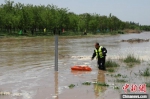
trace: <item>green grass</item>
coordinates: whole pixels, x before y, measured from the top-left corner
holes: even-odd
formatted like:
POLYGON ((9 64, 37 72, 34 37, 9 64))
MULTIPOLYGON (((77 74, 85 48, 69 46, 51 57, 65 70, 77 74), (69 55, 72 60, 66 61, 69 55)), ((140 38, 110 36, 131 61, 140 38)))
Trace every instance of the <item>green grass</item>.
POLYGON ((127 75, 122 75, 122 78, 127 78, 127 75))
POLYGON ((105 64, 106 67, 118 67, 120 65, 114 61, 113 61, 110 59, 108 59, 105 64))
POLYGON ((93 83, 99 86, 110 86, 108 84, 99 82, 95 82, 97 83, 93 83))
POLYGON ((116 82, 124 82, 122 83, 127 82, 126 80, 122 79, 117 79, 116 82))
POLYGON ((133 54, 131 54, 127 55, 127 56, 124 60, 125 63, 141 63, 141 60, 140 59, 135 57, 133 54))
POLYGON ((115 86, 114 85, 114 89, 119 89, 119 87, 115 86))
POLYGON ((150 87, 150 82, 148 83, 146 83, 146 87, 150 87))
POLYGON ((149 68, 146 68, 144 71, 144 72, 139 71, 140 75, 145 76, 150 76, 150 73, 149 68))
POLYGON ((121 77, 123 75, 120 74, 116 74, 118 75, 114 75, 114 77, 121 77))
POLYGON ((134 66, 134 63, 127 63, 127 64, 130 68, 134 66))
POLYGON ((71 84, 67 87, 72 88, 76 86, 73 84, 71 84))
MULTIPOLYGON (((110 86, 108 84, 99 82, 93 82, 94 85, 101 86, 110 86)), ((82 85, 91 85, 93 83, 91 82, 83 82, 82 85)), ((68 86, 70 89, 75 87, 75 85, 73 84, 71 84, 68 86)))
POLYGON ((127 78, 127 75, 121 75, 119 72, 119 74, 115 74, 115 75, 112 74, 109 76, 114 77, 118 77, 127 78))
POLYGON ((91 82, 83 82, 85 83, 81 83, 84 85, 91 85, 91 82))
POLYGON ((108 72, 114 72, 116 71, 112 68, 107 69, 108 72))

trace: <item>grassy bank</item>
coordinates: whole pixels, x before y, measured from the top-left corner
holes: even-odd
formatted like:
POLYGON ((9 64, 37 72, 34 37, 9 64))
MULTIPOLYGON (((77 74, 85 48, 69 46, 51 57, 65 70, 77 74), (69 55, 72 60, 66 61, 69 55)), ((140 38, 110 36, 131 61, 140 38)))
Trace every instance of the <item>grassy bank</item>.
MULTIPOLYGON (((85 32, 80 32, 66 31, 59 34, 59 36, 92 36, 96 35, 94 36, 101 35, 115 35, 119 34, 132 33, 140 33, 141 31, 142 30, 130 29, 126 29, 124 30, 120 30, 112 31, 98 32, 91 32, 83 33, 85 32)), ((0 37, 16 37, 25 36, 29 37, 42 36, 54 36, 53 32, 51 31, 46 32, 42 32, 38 31, 33 33, 33 34, 29 31, 25 32, 21 32, 23 33, 21 34, 18 32, 14 32, 10 33, 6 32, 0 32, 0 37)))
MULTIPOLYGON (((105 32, 87 32, 89 33, 80 32, 66 31, 59 34, 59 36, 92 36, 96 35, 94 36, 101 35, 111 35, 124 34, 124 32, 117 30, 119 31, 105 32)), ((25 34, 23 31, 21 35, 19 32, 6 33, 8 32, 0 32, 0 37, 16 37, 25 36, 29 37, 42 36, 54 36, 53 32, 51 31, 49 32, 44 32, 46 33, 42 32, 34 32, 33 34, 30 32, 26 32, 25 34)))

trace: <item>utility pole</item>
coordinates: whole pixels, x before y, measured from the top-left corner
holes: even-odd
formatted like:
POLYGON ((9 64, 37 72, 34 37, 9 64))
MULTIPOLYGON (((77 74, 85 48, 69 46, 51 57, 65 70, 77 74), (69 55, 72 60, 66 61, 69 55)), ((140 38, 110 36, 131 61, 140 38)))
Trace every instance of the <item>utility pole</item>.
POLYGON ((55 39, 55 71, 58 71, 58 32, 56 28, 54 29, 55 39))

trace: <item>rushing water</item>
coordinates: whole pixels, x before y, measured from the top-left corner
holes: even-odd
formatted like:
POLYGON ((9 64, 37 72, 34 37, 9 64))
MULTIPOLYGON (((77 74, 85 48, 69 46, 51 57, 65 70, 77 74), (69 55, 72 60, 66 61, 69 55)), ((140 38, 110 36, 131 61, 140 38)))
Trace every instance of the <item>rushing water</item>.
MULTIPOLYGON (((146 39, 150 39, 150 32, 145 32, 140 34, 128 34, 109 36, 77 37, 59 37, 59 65, 58 72, 54 72, 54 38, 50 37, 35 37, 31 38, 27 37, 19 38, 0 38, 0 92, 10 92, 10 95, 0 95, 0 99, 54 99, 52 98, 61 99, 110 99, 109 93, 111 95, 111 99, 119 99, 118 97, 122 91, 115 91, 111 88, 95 86, 94 85, 88 86, 83 86, 82 83, 86 81, 96 81, 112 83, 107 80, 113 80, 104 74, 107 72, 98 71, 96 64, 96 60, 91 61, 90 58, 94 50, 94 46, 95 42, 99 42, 101 45, 106 47, 108 51, 107 57, 115 60, 125 57, 129 54, 133 54, 143 60, 147 62, 150 58, 150 42, 132 43, 125 42, 121 42, 121 40, 125 40, 135 38, 146 39), (87 72, 71 71, 70 67, 75 65, 88 65, 92 67, 92 72, 87 72), (71 84, 76 84, 76 88, 70 89, 67 87, 71 84)), ((122 67, 118 71, 118 72, 126 74, 132 77, 129 73, 133 71, 137 72, 139 69, 146 68, 141 66, 133 67, 133 70, 129 69, 127 73, 122 71, 124 64, 122 63, 122 67)), ((134 83, 143 83, 141 82, 137 82, 141 79, 148 81, 147 79, 143 78, 135 78, 133 75, 134 83)), ((146 64, 141 65, 147 65, 146 64)))

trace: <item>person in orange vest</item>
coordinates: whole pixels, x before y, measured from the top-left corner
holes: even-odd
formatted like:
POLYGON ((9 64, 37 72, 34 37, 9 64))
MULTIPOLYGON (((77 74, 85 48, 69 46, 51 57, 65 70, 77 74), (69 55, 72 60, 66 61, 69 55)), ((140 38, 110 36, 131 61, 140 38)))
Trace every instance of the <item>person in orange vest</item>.
POLYGON ((105 66, 105 62, 107 50, 105 47, 99 45, 99 43, 95 43, 95 49, 93 54, 91 58, 92 61, 96 55, 97 61, 97 62, 99 70, 106 70, 105 66))

